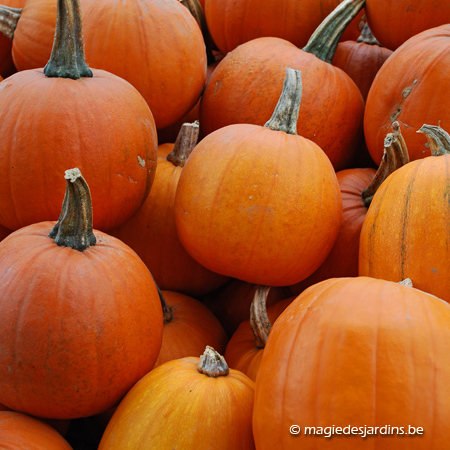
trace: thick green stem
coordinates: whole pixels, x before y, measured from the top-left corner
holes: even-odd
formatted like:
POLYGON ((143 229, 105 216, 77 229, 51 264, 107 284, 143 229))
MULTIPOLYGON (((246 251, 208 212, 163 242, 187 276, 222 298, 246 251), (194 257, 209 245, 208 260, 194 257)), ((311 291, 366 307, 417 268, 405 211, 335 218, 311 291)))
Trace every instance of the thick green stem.
POLYGON ((313 54, 325 62, 331 63, 341 37, 347 26, 365 5, 365 0, 345 0, 337 6, 322 22, 312 35, 307 44, 302 50, 313 54))
POLYGON ((208 376, 213 377, 225 376, 229 374, 229 368, 223 356, 221 355, 211 347, 207 346, 203 355, 200 356, 200 362, 197 368, 198 372, 202 373, 208 376))
POLYGON ((392 122, 393 133, 388 133, 384 141, 384 153, 379 167, 372 181, 367 188, 361 194, 364 205, 368 208, 377 190, 388 176, 393 172, 409 162, 409 155, 407 150, 406 143, 400 131, 400 127, 398 122, 392 122))
POLYGON ((432 156, 441 156, 446 154, 450 154, 450 135, 443 129, 439 126, 435 126, 424 124, 417 132, 425 134, 427 138, 430 148, 432 156))
POLYGON ((92 209, 91 197, 89 188, 79 169, 76 168, 65 171, 66 185, 66 190, 59 219, 50 232, 48 236, 55 239, 55 243, 59 246, 69 247, 79 251, 83 251, 88 247, 96 244, 96 238, 93 232, 92 209))
POLYGON ((4 34, 7 37, 12 40, 14 36, 14 32, 16 28, 22 12, 23 8, 14 8, 2 5, 0 5, 0 33, 4 34))
POLYGON ((302 95, 302 85, 301 72, 287 67, 286 72, 286 76, 284 80, 282 92, 272 116, 264 126, 276 131, 283 131, 289 134, 297 135, 297 125, 302 95))
POLYGON ((364 43, 370 45, 376 45, 380 46, 380 44, 376 39, 370 29, 367 23, 368 22, 366 22, 361 32, 361 35, 357 38, 357 42, 360 43, 364 43))
POLYGON ((174 164, 175 166, 184 167, 185 164, 189 156, 196 145, 198 141, 199 133, 199 123, 200 122, 196 121, 192 123, 184 123, 182 126, 178 135, 172 151, 167 157, 166 159, 174 164))
POLYGON ((267 314, 266 303, 270 288, 267 286, 258 286, 255 293, 250 309, 250 323, 255 339, 257 349, 263 349, 265 346, 272 326, 267 314))
POLYGON ((79 0, 57 0, 57 15, 54 40, 50 59, 44 69, 44 74, 48 77, 55 77, 77 79, 84 77, 92 77, 92 72, 85 62, 84 55, 84 50, 81 12, 79 0))

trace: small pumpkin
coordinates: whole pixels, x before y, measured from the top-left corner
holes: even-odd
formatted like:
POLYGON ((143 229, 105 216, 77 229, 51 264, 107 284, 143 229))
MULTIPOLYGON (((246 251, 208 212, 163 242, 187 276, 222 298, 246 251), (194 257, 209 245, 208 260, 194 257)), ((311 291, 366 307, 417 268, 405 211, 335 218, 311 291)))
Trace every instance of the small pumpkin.
POLYGON ((229 368, 222 356, 208 346, 201 358, 195 357, 184 358, 168 362, 154 369, 139 381, 127 394, 121 402, 109 422, 99 445, 99 450, 118 450, 148 448, 159 450, 171 448, 189 449, 193 448, 223 450, 235 449, 246 450, 254 449, 251 422, 253 404, 254 382, 240 372, 229 368))

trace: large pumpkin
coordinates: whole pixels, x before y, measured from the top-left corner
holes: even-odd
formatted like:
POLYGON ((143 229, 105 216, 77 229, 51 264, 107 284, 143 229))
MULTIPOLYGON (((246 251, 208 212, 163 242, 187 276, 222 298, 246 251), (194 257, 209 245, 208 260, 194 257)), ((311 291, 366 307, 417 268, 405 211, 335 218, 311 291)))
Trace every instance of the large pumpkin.
POLYGON ((192 257, 212 271, 252 283, 274 286, 285 286, 304 279, 318 267, 330 251, 338 232, 342 210, 340 193, 333 167, 324 152, 316 144, 296 134, 297 119, 301 95, 300 72, 288 69, 279 104, 271 119, 263 126, 239 124, 222 128, 204 138, 193 150, 180 177, 175 200, 175 218, 180 241, 192 257))
POLYGON ((450 404, 448 400, 448 380, 450 376, 450 306, 445 302, 418 289, 379 279, 360 277, 330 279, 314 285, 292 302, 273 324, 263 355, 256 382, 253 430, 257 449, 354 450, 372 449, 395 450, 446 449, 450 430, 450 404), (421 428, 421 435, 407 435, 410 427, 421 428), (315 428, 309 431, 305 427, 315 428))
POLYGON ((0 328, 0 402, 13 409, 40 417, 55 418, 75 418, 93 415, 115 406, 130 388, 153 367, 161 347, 163 322, 161 306, 157 290, 150 273, 138 256, 127 246, 117 239, 92 229, 92 211, 88 186, 77 169, 66 172, 67 189, 60 219, 57 223, 44 222, 25 227, 11 234, 0 243, 0 315, 2 319, 0 328))
POLYGON ((204 91, 200 106, 200 135, 205 136, 220 128, 233 124, 250 124, 263 125, 271 115, 276 105, 285 75, 286 66, 302 72, 304 90, 297 128, 298 133, 314 142, 328 155, 336 171, 347 167, 361 141, 364 109, 364 101, 358 88, 348 75, 340 69, 330 64, 335 50, 345 26, 364 4, 364 0, 346 0, 323 21, 304 48, 300 49, 286 40, 274 37, 265 37, 254 39, 241 45, 224 57, 212 75, 204 91))
POLYGON ((84 62, 81 23, 78 1, 66 1, 60 0, 58 4, 60 9, 52 56, 44 71, 40 69, 21 71, 0 83, 0 197, 2 201, 0 212, 0 224, 12 230, 41 221, 57 220, 64 192, 64 185, 60 175, 69 167, 79 167, 90 181, 95 212, 94 227, 104 230, 117 226, 133 214, 146 198, 154 177, 157 153, 156 129, 151 111, 142 96, 126 81, 105 71, 90 70, 84 62), (75 21, 77 32, 65 23, 69 16, 75 21), (69 49, 74 42, 75 50, 69 49))
POLYGON ((431 150, 436 155, 409 163, 392 174, 381 186, 375 195, 364 221, 361 233, 359 260, 359 274, 394 281, 409 277, 417 288, 435 295, 450 302, 450 250, 448 244, 450 236, 450 210, 449 206, 450 176, 450 137, 442 128, 424 125, 421 129, 427 136, 431 150))
POLYGON ((228 450, 232 449, 247 450, 254 449, 251 425, 251 417, 253 406, 254 382, 241 372, 229 368, 223 358, 212 347, 207 347, 201 358, 195 357, 184 358, 168 362, 154 369, 139 381, 126 395, 113 415, 103 435, 98 450, 177 449, 228 450))

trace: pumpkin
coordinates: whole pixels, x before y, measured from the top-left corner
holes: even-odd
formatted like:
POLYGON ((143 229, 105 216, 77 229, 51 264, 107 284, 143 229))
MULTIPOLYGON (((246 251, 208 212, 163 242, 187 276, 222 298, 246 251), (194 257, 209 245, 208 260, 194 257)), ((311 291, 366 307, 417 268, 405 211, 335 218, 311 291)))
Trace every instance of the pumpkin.
POLYGON ((259 286, 256 290, 251 306, 250 313, 250 319, 241 323, 236 331, 228 342, 224 356, 229 366, 244 373, 255 381, 263 353, 270 331, 272 325, 278 317, 291 302, 295 297, 290 298, 277 302, 266 309, 266 302, 270 288, 266 286, 259 286))
POLYGON ((263 355, 256 382, 253 418, 253 430, 257 449, 319 449, 331 448, 351 450, 380 448, 384 450, 446 448, 450 426, 450 405, 447 399, 450 365, 448 348, 450 344, 450 306, 445 302, 420 290, 388 281, 364 277, 328 279, 307 289, 289 305, 273 325, 263 355), (409 426, 422 429, 422 435, 407 435, 409 426), (405 434, 386 431, 387 427, 403 427, 405 434), (301 433, 293 435, 289 431, 292 424, 301 427, 301 433), (315 427, 316 435, 306 431, 305 427, 315 427), (375 435, 373 427, 379 427, 375 435))
MULTIPOLYGON (((222 324, 227 334, 230 338, 234 333, 242 322, 250 319, 250 308, 258 285, 249 283, 233 278, 226 283, 225 285, 206 295, 202 299, 203 303, 212 311, 222 324)), ((265 304, 269 307, 273 304, 292 296, 291 290, 287 287, 271 287, 265 304)))
POLYGON ((365 9, 368 23, 376 38, 380 41, 382 45, 392 50, 395 50, 411 37, 425 30, 439 26, 450 22, 450 6, 446 0, 436 0, 431 2, 428 0, 398 0, 394 1, 386 0, 367 0, 365 9))
POLYGON ((394 281, 409 277, 417 288, 435 295, 450 302, 450 274, 448 262, 450 255, 447 243, 450 235, 448 192, 450 188, 449 176, 450 152, 450 136, 440 127, 425 125, 420 129, 427 137, 433 156, 409 163, 392 174, 380 187, 374 197, 363 224, 361 232, 359 259, 359 274, 394 281))
POLYGON ((251 283, 275 286, 284 286, 298 282, 310 275, 325 259, 337 236, 342 212, 341 198, 334 170, 327 156, 315 143, 297 134, 296 129, 301 96, 301 77, 299 71, 287 69, 284 88, 272 117, 264 126, 241 124, 227 126, 205 137, 193 150, 181 174, 175 198, 175 220, 180 241, 190 255, 209 270, 251 283))
MULTIPOLYGON (((221 51, 225 54, 233 50, 240 45, 251 40, 262 37, 278 37, 288 41, 299 47, 305 46, 308 40, 318 26, 343 0, 266 0, 262 2, 255 0, 246 0, 238 2, 231 0, 207 0, 205 7, 205 13, 208 26, 213 39, 221 51)), ((361 19, 362 14, 348 27, 357 28, 361 19)))
POLYGON ((332 64, 342 69, 351 77, 362 93, 364 100, 366 100, 371 85, 378 71, 388 57, 393 53, 392 50, 380 46, 369 29, 366 22, 360 37, 356 40, 340 42, 332 59, 332 64))
POLYGON ((66 440, 54 429, 45 423, 37 419, 21 413, 8 411, 0 411, 0 448, 5 449, 38 450, 72 450, 72 448, 66 440))
POLYGON ((200 118, 201 136, 205 136, 223 127, 236 123, 263 125, 271 115, 277 103, 287 67, 302 71, 304 91, 297 129, 298 134, 312 140, 327 154, 336 170, 346 169, 362 139, 362 123, 364 111, 364 101, 360 92, 352 79, 344 72, 330 63, 341 35, 347 24, 363 6, 365 0, 345 0, 321 24, 302 50, 288 41, 274 37, 258 38, 241 45, 232 52, 227 54, 219 64, 207 84, 200 105, 200 118))
POLYGON ((111 418, 101 440, 98 450, 154 449, 155 450, 172 448, 187 449, 195 448, 221 450, 238 449, 243 450, 254 449, 251 422, 253 403, 254 382, 240 372, 229 368, 222 356, 208 346, 201 357, 191 357, 170 361, 154 369, 139 381, 126 395, 111 418))
POLYGON ((298 295, 305 289, 314 284, 327 279, 337 277, 358 277, 359 251, 359 245, 361 229, 372 200, 378 189, 389 175, 409 162, 408 151, 398 123, 394 121, 393 132, 387 135, 384 142, 385 152, 381 163, 377 171, 369 168, 359 168, 343 170, 336 174, 339 184, 342 198, 343 210, 341 225, 338 236, 332 249, 324 262, 311 276, 299 283, 290 287, 292 293, 298 295))
POLYGON ((374 161, 379 164, 382 156, 383 142, 384 137, 395 120, 404 125, 403 134, 408 146, 411 161, 430 156, 430 152, 426 138, 417 132, 424 123, 431 124, 439 123, 445 129, 450 129, 450 115, 443 99, 447 97, 450 86, 450 80, 445 75, 450 64, 450 52, 448 44, 450 40, 450 25, 443 25, 421 33, 411 38, 393 53, 380 69, 374 81, 368 94, 364 119, 364 129, 367 146, 374 161))
POLYGON ((164 323, 162 345, 155 367, 169 361, 201 353, 207 345, 212 346, 221 354, 224 352, 228 339, 222 326, 218 320, 208 308, 198 300, 188 296, 172 291, 162 290, 161 295, 164 323))
POLYGON ((0 6, 0 77, 6 78, 16 72, 11 53, 12 49, 12 41, 14 33, 15 25, 17 21, 25 2, 24 0, 3 0, 0 6))
POLYGON ((135 212, 146 198, 154 177, 157 153, 156 130, 152 114, 144 99, 129 83, 110 73, 98 70, 91 71, 84 61, 81 22, 78 0, 70 1, 66 4, 61 0, 57 3, 60 10, 52 55, 45 69, 28 70, 19 72, 0 83, 0 173, 0 195, 2 202, 0 213, 0 224, 12 230, 45 220, 57 220, 64 191, 64 184, 59 175, 68 167, 79 167, 91 181, 95 212, 94 227, 104 230, 118 226, 135 212), (69 49, 75 41, 75 51, 69 49))
POLYGON ((58 222, 42 222, 25 227, 11 234, 0 243, 0 314, 2 318, 0 329, 0 402, 15 410, 40 417, 66 419, 90 416, 114 407, 130 388, 153 367, 161 347, 163 322, 161 306, 156 286, 146 266, 130 248, 118 240, 92 228, 92 210, 89 188, 78 169, 66 171, 67 190, 58 222))
POLYGON ((110 232, 135 250, 147 266, 154 277, 156 283, 161 289, 176 291, 194 296, 201 296, 219 287, 229 280, 228 278, 208 270, 192 258, 186 251, 180 242, 176 230, 174 209, 176 189, 185 163, 197 142, 198 136, 198 123, 183 125, 175 144, 165 144, 158 147, 158 165, 151 191, 144 203, 134 215, 123 224, 110 232))

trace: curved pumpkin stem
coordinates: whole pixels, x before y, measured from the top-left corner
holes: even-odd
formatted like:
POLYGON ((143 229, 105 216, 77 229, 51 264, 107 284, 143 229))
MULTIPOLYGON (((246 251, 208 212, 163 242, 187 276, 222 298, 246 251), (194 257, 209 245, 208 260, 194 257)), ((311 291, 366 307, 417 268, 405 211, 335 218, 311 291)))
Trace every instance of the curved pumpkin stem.
POLYGON ((365 5, 365 0, 344 0, 326 17, 312 35, 303 50, 316 56, 320 59, 326 62, 331 63, 341 37, 347 26, 365 5))
POLYGON ((160 289, 156 283, 155 284, 157 289, 161 304, 163 313, 163 323, 165 324, 170 323, 173 319, 173 312, 172 308, 168 305, 160 289))
POLYGON ((371 31, 369 27, 367 22, 366 22, 363 28, 359 37, 358 37, 356 42, 360 43, 364 43, 370 45, 376 45, 381 46, 371 31))
POLYGON ((213 347, 207 346, 203 355, 200 356, 200 362, 197 368, 198 372, 202 373, 208 376, 213 377, 225 376, 229 374, 229 368, 223 356, 218 353, 213 347))
POLYGON ((215 58, 212 49, 212 39, 210 35, 205 16, 202 6, 198 0, 179 0, 191 13, 201 29, 206 49, 207 61, 207 65, 211 64, 215 62, 215 58))
POLYGON ((282 92, 272 116, 264 126, 276 131, 283 131, 289 134, 297 135, 297 125, 302 95, 302 85, 301 72, 287 67, 286 72, 286 76, 284 80, 282 92))
POLYGON ((96 244, 96 238, 93 232, 92 219, 92 205, 90 191, 88 186, 79 169, 75 168, 65 171, 66 186, 66 190, 59 219, 50 232, 48 236, 55 239, 55 243, 59 246, 69 247, 79 251, 83 251, 88 247, 96 244))
POLYGON ((77 79, 84 77, 92 77, 93 75, 91 70, 87 65, 84 58, 84 50, 81 12, 79 0, 58 0, 57 7, 57 15, 54 41, 50 59, 44 69, 44 74, 48 77, 55 77, 77 79))
POLYGON ((255 293, 250 309, 250 323, 255 339, 257 349, 264 349, 272 326, 267 314, 266 303, 270 288, 267 286, 258 286, 255 293))
POLYGON ((432 156, 441 156, 446 154, 450 154, 450 135, 443 129, 439 126, 434 126, 425 124, 416 132, 422 133, 426 136, 429 144, 432 156))
POLYGON ((375 194, 379 187, 390 174, 396 170, 409 162, 409 155, 407 150, 406 143, 400 131, 400 127, 398 122, 392 122, 393 133, 389 133, 386 137, 384 143, 384 153, 379 167, 372 181, 366 189, 362 193, 363 204, 368 208, 375 194))
POLYGON ((174 164, 175 166, 184 167, 185 164, 189 156, 196 145, 198 141, 199 133, 199 123, 200 122, 196 121, 192 123, 184 123, 181 128, 173 148, 172 152, 167 155, 166 159, 174 164))
POLYGON ((22 12, 23 8, 14 8, 2 5, 0 5, 0 33, 4 34, 7 37, 12 40, 14 36, 14 32, 16 28, 22 12))

